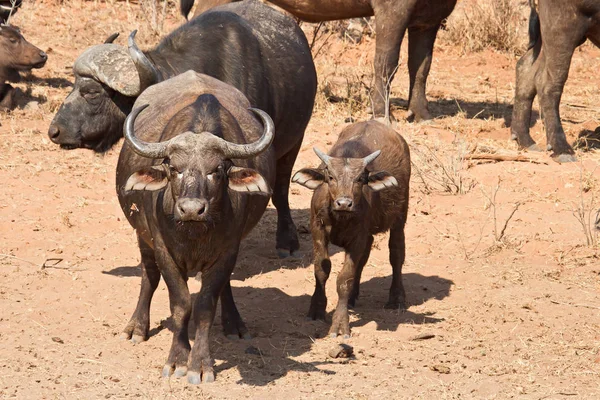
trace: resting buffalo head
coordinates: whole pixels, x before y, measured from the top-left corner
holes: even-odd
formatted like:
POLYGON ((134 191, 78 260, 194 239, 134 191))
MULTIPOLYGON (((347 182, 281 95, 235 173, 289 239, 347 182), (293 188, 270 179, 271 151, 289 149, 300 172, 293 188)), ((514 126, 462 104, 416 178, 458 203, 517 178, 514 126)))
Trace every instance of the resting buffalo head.
POLYGON ((45 52, 28 42, 21 34, 17 27, 5 25, 0 25, 0 68, 5 69, 10 69, 22 71, 34 68, 40 68, 44 66, 48 58, 45 52))
POLYGON ((339 213, 348 213, 358 211, 363 193, 363 188, 366 184, 372 191, 379 191, 388 188, 398 186, 397 179, 385 171, 372 172, 368 170, 369 165, 380 155, 381 151, 379 150, 363 158, 341 158, 329 156, 314 147, 315 152, 322 161, 325 168, 317 169, 306 168, 299 171, 293 176, 292 181, 314 190, 323 184, 327 185, 332 211, 339 213))
POLYGON ((134 40, 136 30, 129 36, 129 49, 112 43, 117 35, 111 35, 104 44, 93 46, 79 56, 73 67, 75 78, 74 88, 64 101, 54 118, 49 128, 48 134, 51 140, 65 149, 88 148, 98 152, 103 152, 111 148, 121 137, 125 118, 130 111, 137 96, 147 87, 157 82, 159 78, 156 68, 138 48, 134 40))
POLYGON ((220 221, 225 198, 227 194, 227 188, 234 191, 270 195, 268 185, 262 175, 254 169, 235 166, 230 159, 246 159, 253 158, 267 149, 274 139, 274 125, 270 117, 263 111, 256 109, 250 109, 260 117, 264 126, 263 134, 258 141, 248 144, 234 144, 208 132, 195 133, 190 131, 182 133, 167 141, 156 143, 146 143, 134 135, 134 120, 146 106, 134 110, 128 117, 124 129, 124 135, 134 152, 141 156, 156 159, 164 159, 160 165, 143 168, 130 176, 125 185, 125 190, 159 190, 169 186, 173 202, 173 216, 178 223, 201 223, 207 226, 214 225, 220 221))

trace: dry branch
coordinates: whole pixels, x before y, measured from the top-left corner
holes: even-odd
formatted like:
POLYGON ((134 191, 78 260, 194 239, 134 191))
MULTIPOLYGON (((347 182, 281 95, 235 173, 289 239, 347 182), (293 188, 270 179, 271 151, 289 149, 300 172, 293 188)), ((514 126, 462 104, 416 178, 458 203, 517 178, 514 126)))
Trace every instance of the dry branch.
POLYGON ((465 159, 470 160, 490 160, 499 162, 504 161, 527 162, 538 164, 548 165, 548 163, 544 161, 537 160, 533 158, 523 155, 516 155, 496 154, 479 153, 473 154, 465 155, 465 159))

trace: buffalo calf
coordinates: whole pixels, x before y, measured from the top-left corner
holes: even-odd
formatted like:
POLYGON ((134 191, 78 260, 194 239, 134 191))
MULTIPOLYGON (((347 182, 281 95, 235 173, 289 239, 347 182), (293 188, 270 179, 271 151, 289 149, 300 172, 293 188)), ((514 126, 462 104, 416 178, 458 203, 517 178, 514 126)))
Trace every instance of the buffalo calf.
POLYGON ((311 205, 311 228, 314 250, 314 263, 316 283, 308 315, 312 319, 325 319, 327 301, 325 287, 331 268, 328 252, 329 242, 345 249, 344 265, 337 278, 338 303, 329 333, 334 338, 339 332, 348 338, 350 334, 348 306, 353 306, 358 297, 361 273, 369 257, 375 234, 390 231, 389 246, 389 257, 393 272, 392 283, 386 308, 405 308, 406 304, 401 272, 405 257, 405 241, 404 228, 407 217, 411 166, 408 145, 397 132, 376 121, 353 124, 343 130, 328 156, 315 148, 316 153, 323 162, 317 169, 302 169, 294 175, 292 181, 314 190, 311 205))
POLYGON ((44 66, 47 60, 47 54, 30 43, 23 37, 18 28, 6 25, 0 25, 0 109, 9 110, 13 108, 14 104, 14 97, 15 89, 10 85, 5 81, 16 82, 20 80, 19 71, 26 71, 35 68, 40 68, 44 66))

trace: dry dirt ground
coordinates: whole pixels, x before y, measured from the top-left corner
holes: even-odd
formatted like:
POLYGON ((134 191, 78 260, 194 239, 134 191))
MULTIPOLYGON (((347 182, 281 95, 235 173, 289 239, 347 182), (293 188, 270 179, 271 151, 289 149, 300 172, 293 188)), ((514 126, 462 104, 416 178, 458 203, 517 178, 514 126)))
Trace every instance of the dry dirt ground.
MULTIPOLYGON (((238 307, 255 338, 244 342, 225 339, 217 316, 210 347, 216 360, 217 382, 193 387, 183 381, 159 377, 171 340, 167 291, 162 281, 153 299, 150 340, 137 346, 118 337, 133 311, 139 288, 139 257, 133 230, 124 219, 114 191, 115 166, 120 144, 103 156, 84 150, 65 151, 50 143, 45 133, 55 111, 70 90, 72 62, 82 50, 118 30, 124 35, 139 27, 143 46, 156 42, 137 4, 72 1, 61 3, 27 1, 14 20, 29 40, 49 53, 48 65, 21 82, 22 103, 39 102, 0 116, 0 398, 26 398, 422 398, 533 399, 600 398, 600 250, 595 232, 587 245, 583 226, 574 215, 583 211, 587 230, 600 203, 600 153, 578 151, 579 163, 556 165, 545 153, 530 155, 539 163, 507 162, 480 164, 466 159, 470 153, 517 152, 508 139, 516 57, 487 51, 468 55, 441 38, 436 48, 428 92, 435 120, 420 124, 404 123, 408 79, 404 61, 394 82, 392 101, 399 131, 410 143, 414 163, 404 276, 410 308, 406 313, 383 310, 391 280, 386 235, 379 236, 363 276, 361 297, 351 317, 352 337, 345 341, 354 347, 354 359, 330 359, 328 351, 339 339, 326 338, 327 324, 304 320, 313 286, 308 207, 311 192, 293 186, 291 200, 293 215, 301 231, 302 257, 280 261, 274 251, 275 212, 270 206, 258 227, 244 243, 232 283, 238 307), (434 335, 428 340, 410 340, 418 334, 434 335)), ((367 37, 358 45, 325 32, 314 45, 321 90, 296 168, 318 164, 312 146, 328 149, 347 118, 366 119, 367 100, 361 92, 374 52, 374 39, 367 37), (330 103, 334 92, 342 101, 330 103)), ((600 51, 587 45, 576 52, 561 109, 570 141, 600 125, 600 51)), ((329 310, 336 304, 335 277, 343 257, 338 249, 332 249, 334 270, 328 286, 329 310)), ((163 29, 167 31, 183 20, 171 11, 163 29)), ((542 123, 533 126, 534 137, 545 145, 542 123)), ((197 291, 201 283, 190 280, 192 291, 197 291)))

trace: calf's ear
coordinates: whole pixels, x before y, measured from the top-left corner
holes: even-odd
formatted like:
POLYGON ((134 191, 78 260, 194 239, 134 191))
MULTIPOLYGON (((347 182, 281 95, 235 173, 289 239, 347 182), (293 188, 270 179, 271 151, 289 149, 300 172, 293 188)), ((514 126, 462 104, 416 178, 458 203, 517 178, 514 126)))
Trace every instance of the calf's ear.
POLYGON ((320 170, 316 169, 305 168, 300 170, 296 172, 292 178, 292 182, 294 182, 313 190, 317 188, 324 182, 325 178, 324 174, 320 170))
POLYGON ((161 189, 167 185, 168 181, 166 172, 163 166, 159 165, 160 166, 155 166, 144 168, 132 174, 128 179, 124 187, 125 191, 136 190, 142 190, 153 191, 161 189))
POLYGON ((369 174, 368 182, 368 186, 374 191, 378 191, 393 187, 397 187, 398 185, 396 178, 385 171, 381 171, 375 172, 369 174))
POLYGON ((257 171, 253 169, 233 166, 228 171, 228 188, 238 192, 245 192, 268 195, 271 194, 267 183, 262 175, 257 171))

